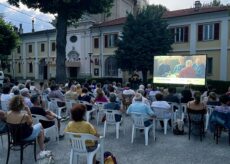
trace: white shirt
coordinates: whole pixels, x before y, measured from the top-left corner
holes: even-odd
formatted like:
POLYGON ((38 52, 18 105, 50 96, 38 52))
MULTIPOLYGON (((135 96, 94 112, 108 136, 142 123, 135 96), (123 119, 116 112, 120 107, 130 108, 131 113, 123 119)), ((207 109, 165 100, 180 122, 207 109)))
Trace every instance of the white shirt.
POLYGON ((126 90, 124 90, 123 93, 125 95, 135 95, 135 94, 134 90, 130 89, 126 90))
MULTIPOLYGON (((142 102, 146 104, 146 105, 150 107, 150 104, 148 99, 142 96, 142 102)), ((135 96, 132 100, 132 103, 137 102, 135 100, 135 96)))
POLYGON ((170 109, 171 106, 167 103, 169 102, 163 101, 154 101, 153 103, 152 101, 151 107, 152 107, 155 108, 153 107, 157 108, 170 109))
POLYGON ((12 93, 8 94, 1 94, 1 101, 10 101, 14 94, 12 93))

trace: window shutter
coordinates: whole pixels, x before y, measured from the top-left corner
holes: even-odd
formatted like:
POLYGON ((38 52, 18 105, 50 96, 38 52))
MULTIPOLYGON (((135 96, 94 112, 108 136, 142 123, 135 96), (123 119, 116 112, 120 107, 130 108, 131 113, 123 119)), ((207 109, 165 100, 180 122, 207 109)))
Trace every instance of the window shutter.
POLYGON ((189 34, 189 27, 187 26, 185 27, 184 28, 184 32, 185 30, 184 35, 184 42, 188 42, 189 34))
POLYGON ((215 23, 214 26, 214 40, 219 40, 220 24, 219 23, 215 23))
POLYGON ((203 25, 198 25, 198 41, 202 41, 203 39, 203 25))
POLYGON ((118 34, 114 34, 114 38, 115 46, 119 45, 118 44, 118 34))
POLYGON ((107 48, 108 48, 108 35, 105 35, 104 38, 104 47, 107 48))

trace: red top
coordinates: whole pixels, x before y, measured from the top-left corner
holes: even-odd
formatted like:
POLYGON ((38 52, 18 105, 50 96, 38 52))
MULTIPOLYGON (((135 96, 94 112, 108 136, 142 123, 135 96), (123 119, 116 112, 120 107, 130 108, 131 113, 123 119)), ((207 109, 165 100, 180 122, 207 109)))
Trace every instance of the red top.
POLYGON ((191 67, 186 67, 182 69, 179 74, 179 77, 184 78, 195 78, 196 77, 196 73, 194 69, 191 67))

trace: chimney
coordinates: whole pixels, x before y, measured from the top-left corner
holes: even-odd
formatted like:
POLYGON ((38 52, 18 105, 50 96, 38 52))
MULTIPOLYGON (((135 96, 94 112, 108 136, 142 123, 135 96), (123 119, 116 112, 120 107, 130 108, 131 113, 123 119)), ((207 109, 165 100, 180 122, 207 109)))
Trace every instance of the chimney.
POLYGON ((19 34, 22 34, 23 32, 22 24, 20 24, 19 27, 19 34))
POLYGON ((195 1, 194 5, 195 9, 195 11, 199 11, 199 10, 202 6, 201 2, 199 1, 195 1))
POLYGON ((35 32, 34 25, 34 18, 32 18, 32 33, 35 32))

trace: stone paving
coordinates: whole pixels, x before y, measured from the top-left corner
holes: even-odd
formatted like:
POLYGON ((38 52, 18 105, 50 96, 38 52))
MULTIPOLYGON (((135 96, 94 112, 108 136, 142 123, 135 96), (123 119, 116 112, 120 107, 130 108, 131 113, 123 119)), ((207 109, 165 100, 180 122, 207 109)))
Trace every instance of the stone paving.
MULTIPOLYGON (((120 132, 120 138, 118 139, 115 138, 115 127, 109 126, 106 134, 105 143, 104 147, 105 151, 110 151, 116 156, 118 164, 230 164, 230 147, 228 144, 228 138, 227 134, 223 134, 218 145, 216 145, 213 139, 213 134, 207 133, 205 138, 204 138, 203 142, 200 142, 199 137, 192 136, 190 141, 188 139, 188 135, 178 136, 173 135, 172 131, 169 128, 167 135, 163 135, 163 130, 159 127, 157 128, 156 133, 157 140, 154 142, 150 135, 148 147, 144 145, 144 134, 137 131, 136 137, 133 144, 131 144, 131 122, 130 117, 126 116, 125 119, 126 131, 124 136, 123 131, 120 132)), ((59 145, 54 141, 50 141, 48 145, 47 144, 47 149, 52 151, 55 156, 55 164, 65 164, 69 163, 69 155, 70 149, 67 137, 65 139, 60 141, 59 145)), ((24 164, 31 164, 35 163, 32 155, 33 151, 32 147, 27 147, 24 152, 24 164)), ((0 146, 0 164, 4 164, 6 160, 7 142, 6 135, 3 139, 5 144, 0 146)), ((12 151, 10 159, 9 164, 19 164, 19 152, 12 151)), ((103 124, 96 126, 95 119, 90 122, 92 122, 97 128, 101 135, 103 131, 103 124)), ((86 160, 83 156, 80 161, 81 164, 85 164, 86 160)), ((61 127, 64 127, 67 122, 63 122, 61 127)))

